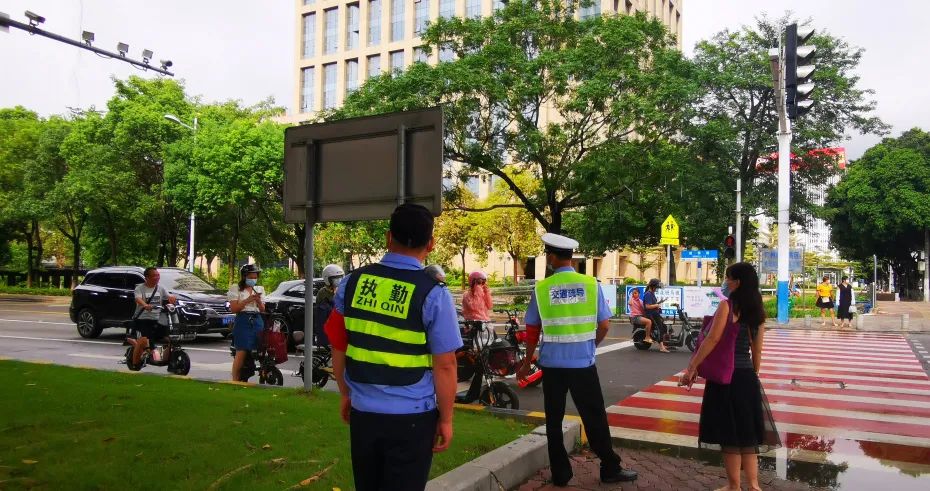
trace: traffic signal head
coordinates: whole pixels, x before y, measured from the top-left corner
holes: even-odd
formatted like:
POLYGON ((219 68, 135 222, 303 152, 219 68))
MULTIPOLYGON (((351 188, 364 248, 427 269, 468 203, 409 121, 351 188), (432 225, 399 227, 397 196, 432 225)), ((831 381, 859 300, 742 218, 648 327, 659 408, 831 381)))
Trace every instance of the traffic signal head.
POLYGON ((724 241, 724 247, 723 254, 725 258, 730 259, 735 258, 735 251, 736 241, 734 235, 728 235, 724 241))
POLYGON ((790 119, 794 119, 806 113, 813 106, 813 101, 810 97, 815 85, 810 80, 816 66, 811 63, 815 55, 816 49, 814 45, 804 45, 812 36, 814 31, 810 29, 799 31, 796 23, 787 26, 785 36, 785 81, 787 114, 790 119))

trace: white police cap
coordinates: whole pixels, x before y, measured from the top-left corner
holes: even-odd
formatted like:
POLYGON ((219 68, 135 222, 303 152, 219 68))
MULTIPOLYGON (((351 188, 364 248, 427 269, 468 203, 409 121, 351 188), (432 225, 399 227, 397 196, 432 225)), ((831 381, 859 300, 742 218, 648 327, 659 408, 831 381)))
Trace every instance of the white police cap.
POLYGON ((578 241, 564 236, 552 233, 546 233, 542 235, 541 239, 548 249, 567 251, 571 252, 579 247, 578 241))

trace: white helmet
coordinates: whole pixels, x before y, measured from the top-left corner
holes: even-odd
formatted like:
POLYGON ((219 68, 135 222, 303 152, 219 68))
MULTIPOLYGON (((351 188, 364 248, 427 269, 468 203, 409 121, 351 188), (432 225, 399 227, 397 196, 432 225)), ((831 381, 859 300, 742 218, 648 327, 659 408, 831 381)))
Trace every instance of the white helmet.
POLYGON ((330 286, 335 288, 340 280, 345 276, 345 271, 338 265, 334 264, 330 264, 323 268, 322 276, 326 284, 330 286))

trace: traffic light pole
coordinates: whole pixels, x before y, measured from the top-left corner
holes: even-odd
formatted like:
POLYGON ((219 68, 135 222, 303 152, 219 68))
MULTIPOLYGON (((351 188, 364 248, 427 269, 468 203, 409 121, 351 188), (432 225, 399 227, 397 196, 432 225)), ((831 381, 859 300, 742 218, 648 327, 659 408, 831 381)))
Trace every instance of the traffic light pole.
POLYGON ((780 48, 770 50, 770 58, 775 92, 776 106, 779 118, 778 147, 778 211, 777 218, 778 230, 777 253, 777 323, 788 324, 789 312, 788 304, 790 292, 789 285, 789 238, 790 226, 789 217, 790 195, 790 162, 792 134, 790 121, 787 116, 785 104, 785 78, 783 52, 780 48))
POLYGON ((742 189, 742 179, 738 175, 736 185, 736 224, 735 228, 736 232, 735 252, 736 262, 742 262, 742 203, 741 199, 742 189))

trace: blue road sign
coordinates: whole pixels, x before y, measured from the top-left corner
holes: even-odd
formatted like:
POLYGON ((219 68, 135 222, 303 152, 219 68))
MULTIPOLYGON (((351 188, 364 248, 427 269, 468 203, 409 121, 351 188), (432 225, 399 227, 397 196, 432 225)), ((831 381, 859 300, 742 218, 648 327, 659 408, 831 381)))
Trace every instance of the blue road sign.
POLYGON ((714 261, 718 259, 718 250, 686 250, 681 250, 681 261, 701 261, 703 260, 714 261))

